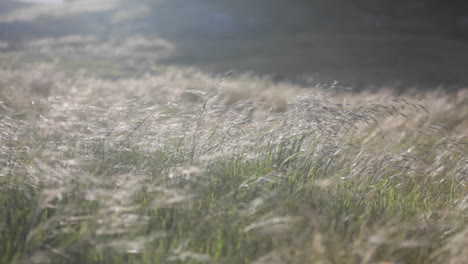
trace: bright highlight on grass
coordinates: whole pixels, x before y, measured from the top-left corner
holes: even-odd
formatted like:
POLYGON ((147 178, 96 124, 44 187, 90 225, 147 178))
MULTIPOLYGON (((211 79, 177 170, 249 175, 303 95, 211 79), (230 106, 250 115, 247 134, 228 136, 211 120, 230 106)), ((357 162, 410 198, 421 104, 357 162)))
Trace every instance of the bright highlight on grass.
POLYGON ((68 73, 62 64, 33 64, 0 69, 0 263, 430 263, 464 264, 468 256, 467 194, 468 160, 468 92, 462 89, 457 95, 440 92, 415 93, 397 97, 384 91, 376 94, 344 94, 324 86, 305 88, 249 76, 230 78, 212 77, 190 69, 166 68, 142 77, 107 80, 84 73, 68 73))

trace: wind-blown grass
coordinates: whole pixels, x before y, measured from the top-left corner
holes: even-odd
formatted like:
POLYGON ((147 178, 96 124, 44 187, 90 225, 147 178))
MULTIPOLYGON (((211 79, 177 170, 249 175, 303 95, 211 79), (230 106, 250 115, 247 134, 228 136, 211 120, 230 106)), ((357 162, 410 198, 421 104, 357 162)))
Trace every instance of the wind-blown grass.
POLYGON ((71 76, 50 65, 41 65, 31 69, 0 70, 0 143, 0 263, 454 263, 464 263, 468 257, 467 135, 468 99, 465 89, 455 95, 436 91, 396 97, 389 93, 346 95, 322 87, 302 88, 251 77, 228 79, 214 78, 192 70, 169 69, 158 75, 148 75, 138 79, 104 80, 81 74, 71 76))

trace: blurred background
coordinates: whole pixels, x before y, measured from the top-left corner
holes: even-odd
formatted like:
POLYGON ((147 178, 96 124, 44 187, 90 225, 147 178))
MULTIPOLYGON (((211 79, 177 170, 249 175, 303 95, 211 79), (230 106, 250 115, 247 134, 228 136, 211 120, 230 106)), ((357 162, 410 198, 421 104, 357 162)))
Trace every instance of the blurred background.
POLYGON ((426 89, 441 87, 448 89, 457 89, 468 85, 468 1, 458 0, 267 0, 126 0, 0 0, 0 51, 3 55, 0 67, 12 66, 12 62, 4 55, 22 51, 29 51, 26 60, 42 59, 59 60, 65 68, 85 68, 105 78, 121 78, 157 71, 166 66, 194 67, 210 73, 247 73, 269 77, 276 81, 286 81, 306 85, 338 81, 344 86, 357 90, 388 86, 402 90, 411 87, 426 89))

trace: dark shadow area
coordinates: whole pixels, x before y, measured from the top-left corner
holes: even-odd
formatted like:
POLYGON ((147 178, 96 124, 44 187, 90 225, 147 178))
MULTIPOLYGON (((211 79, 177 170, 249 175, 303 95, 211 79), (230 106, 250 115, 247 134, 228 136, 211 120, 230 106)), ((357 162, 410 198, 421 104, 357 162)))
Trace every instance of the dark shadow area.
POLYGON ((440 85, 447 87, 463 86, 468 84, 468 63, 468 44, 465 40, 467 29, 464 2, 454 1, 449 4, 438 1, 298 1, 258 1, 218 1, 216 5, 206 0, 190 4, 186 1, 159 2, 150 9, 162 13, 152 17, 152 23, 136 20, 132 26, 144 31, 146 25, 165 25, 158 29, 162 36, 175 44, 179 54, 167 59, 166 63, 197 66, 211 71, 222 72, 230 70, 270 75, 279 80, 326 82, 338 81, 358 88, 387 85, 406 87, 410 86, 433 87, 440 85))

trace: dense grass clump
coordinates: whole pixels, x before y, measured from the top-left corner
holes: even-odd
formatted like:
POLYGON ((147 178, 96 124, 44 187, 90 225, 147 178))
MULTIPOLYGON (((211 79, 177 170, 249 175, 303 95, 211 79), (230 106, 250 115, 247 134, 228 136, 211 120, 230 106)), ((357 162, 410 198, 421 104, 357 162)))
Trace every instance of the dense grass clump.
POLYGON ((468 257, 467 135, 468 101, 466 89, 456 95, 430 91, 396 98, 389 93, 346 95, 319 87, 307 89, 251 77, 219 80, 192 70, 170 69, 136 79, 105 80, 82 73, 71 75, 62 72, 52 65, 35 65, 35 68, 5 69, 0 71, 0 263, 454 263, 464 263, 468 257))

